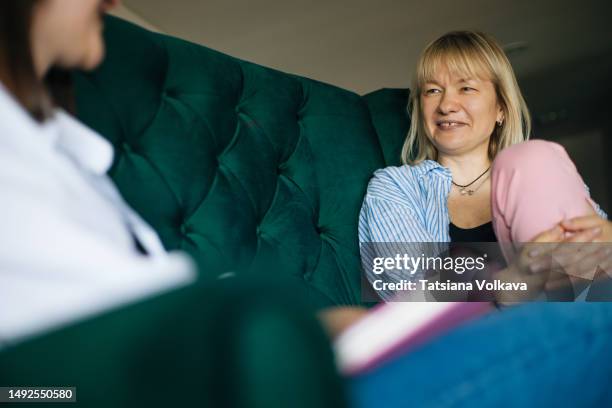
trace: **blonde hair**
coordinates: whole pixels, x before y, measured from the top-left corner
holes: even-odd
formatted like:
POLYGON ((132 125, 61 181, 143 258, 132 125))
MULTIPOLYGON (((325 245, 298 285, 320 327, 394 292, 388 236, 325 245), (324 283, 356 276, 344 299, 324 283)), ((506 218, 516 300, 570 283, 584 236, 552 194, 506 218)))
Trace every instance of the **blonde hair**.
POLYGON ((416 164, 426 159, 437 160, 437 151, 427 136, 423 122, 420 99, 424 84, 432 80, 440 67, 446 67, 451 73, 457 73, 473 78, 488 79, 493 83, 504 118, 501 126, 496 126, 489 143, 489 157, 492 161, 502 148, 528 140, 531 129, 531 118, 510 63, 502 49, 493 38, 481 32, 467 31, 454 31, 446 34, 431 43, 425 48, 418 61, 409 104, 409 111, 411 118, 411 125, 400 155, 404 164, 416 164))

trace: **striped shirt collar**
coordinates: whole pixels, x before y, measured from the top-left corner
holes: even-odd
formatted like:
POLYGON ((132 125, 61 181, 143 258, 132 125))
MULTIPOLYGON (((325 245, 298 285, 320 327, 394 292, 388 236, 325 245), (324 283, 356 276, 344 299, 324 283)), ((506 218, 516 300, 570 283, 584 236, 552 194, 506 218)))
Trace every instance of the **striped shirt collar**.
POLYGON ((433 160, 425 160, 411 167, 411 171, 418 177, 421 178, 433 176, 441 176, 445 178, 452 178, 451 170, 443 166, 437 162, 433 160))

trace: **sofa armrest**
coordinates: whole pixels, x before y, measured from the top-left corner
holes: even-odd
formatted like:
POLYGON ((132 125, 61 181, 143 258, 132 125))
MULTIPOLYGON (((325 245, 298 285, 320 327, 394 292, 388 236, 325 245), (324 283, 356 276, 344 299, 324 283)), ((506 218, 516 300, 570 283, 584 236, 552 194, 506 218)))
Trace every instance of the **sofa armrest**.
POLYGON ((72 386, 77 388, 77 401, 91 407, 128 406, 196 406, 336 407, 345 405, 340 379, 337 375, 329 342, 305 301, 301 300, 294 289, 283 284, 265 283, 260 278, 255 281, 232 279, 205 285, 198 284, 159 296, 17 345, 0 350, 0 383, 4 386, 72 386))

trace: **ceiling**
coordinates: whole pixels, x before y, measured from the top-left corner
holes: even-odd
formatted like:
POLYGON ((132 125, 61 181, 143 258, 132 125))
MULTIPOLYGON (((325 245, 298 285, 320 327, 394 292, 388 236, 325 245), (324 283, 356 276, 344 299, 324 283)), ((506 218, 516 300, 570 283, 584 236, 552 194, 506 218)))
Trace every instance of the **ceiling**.
POLYGON ((440 0, 436 1, 390 0, 299 0, 125 0, 126 8, 161 31, 196 42, 246 60, 327 82, 362 93, 385 87, 408 87, 413 68, 420 51, 430 41, 446 31, 457 29, 478 29, 491 33, 504 45, 519 42, 527 43, 527 50, 510 56, 519 77, 535 75, 565 64, 612 52, 612 31, 611 27, 612 2, 600 0, 522 0, 506 1, 484 0, 440 0))

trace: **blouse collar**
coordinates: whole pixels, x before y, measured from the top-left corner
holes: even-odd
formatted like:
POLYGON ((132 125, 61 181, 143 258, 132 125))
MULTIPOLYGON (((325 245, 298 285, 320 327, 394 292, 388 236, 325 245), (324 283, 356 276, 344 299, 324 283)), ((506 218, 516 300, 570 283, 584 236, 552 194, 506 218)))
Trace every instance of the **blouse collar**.
POLYGON ((29 148, 40 148, 46 146, 60 150, 68 155, 80 165, 92 172, 99 174, 103 174, 107 172, 112 164, 113 158, 113 149, 111 144, 97 133, 83 124, 61 109, 56 109, 51 117, 40 123, 34 120, 29 114, 15 99, 0 82, 0 126, 2 137, 10 139, 12 143, 17 143, 29 148))

